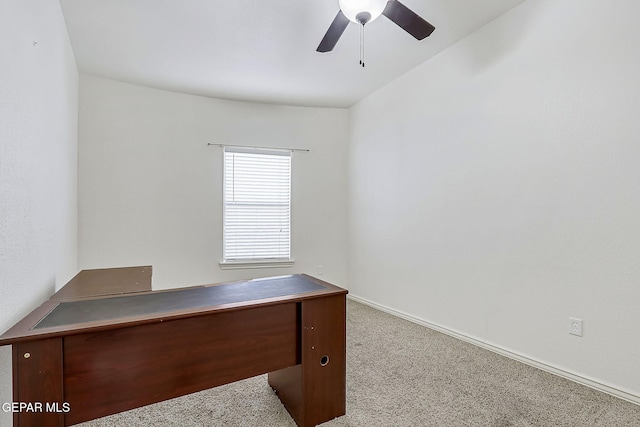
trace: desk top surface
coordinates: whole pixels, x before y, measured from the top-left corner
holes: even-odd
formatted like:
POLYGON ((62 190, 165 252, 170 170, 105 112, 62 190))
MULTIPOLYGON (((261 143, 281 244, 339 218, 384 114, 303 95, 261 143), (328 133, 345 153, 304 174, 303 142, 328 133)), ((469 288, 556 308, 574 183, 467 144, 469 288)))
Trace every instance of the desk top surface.
POLYGON ((130 295, 60 302, 56 307, 35 325, 33 329, 47 328, 98 321, 102 321, 183 310, 246 302, 290 295, 297 295, 309 292, 323 290, 324 287, 313 282, 303 276, 295 275, 258 280, 192 288, 179 289, 162 292, 146 292, 130 295))
POLYGON ((152 266, 142 266, 138 267, 130 267, 98 269, 82 270, 64 286, 51 297, 51 299, 58 300, 67 300, 83 298, 95 298, 101 296, 109 296, 151 291, 152 271, 152 266))
POLYGON ((175 289, 151 291, 151 266, 114 269, 84 270, 50 298, 11 328, 0 336, 0 346, 22 341, 66 335, 96 330, 103 330, 208 314, 216 312, 251 308, 255 306, 291 302, 331 295, 347 294, 346 290, 304 274, 175 289))

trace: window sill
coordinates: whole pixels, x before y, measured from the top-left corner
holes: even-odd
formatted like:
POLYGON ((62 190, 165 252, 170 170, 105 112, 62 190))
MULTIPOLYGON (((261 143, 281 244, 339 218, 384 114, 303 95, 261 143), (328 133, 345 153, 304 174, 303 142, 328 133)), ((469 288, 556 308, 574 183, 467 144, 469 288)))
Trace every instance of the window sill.
POLYGON ((219 265, 222 270, 235 269, 244 269, 267 268, 283 268, 292 267, 294 263, 294 259, 289 259, 287 260, 253 260, 231 261, 220 261, 219 265))

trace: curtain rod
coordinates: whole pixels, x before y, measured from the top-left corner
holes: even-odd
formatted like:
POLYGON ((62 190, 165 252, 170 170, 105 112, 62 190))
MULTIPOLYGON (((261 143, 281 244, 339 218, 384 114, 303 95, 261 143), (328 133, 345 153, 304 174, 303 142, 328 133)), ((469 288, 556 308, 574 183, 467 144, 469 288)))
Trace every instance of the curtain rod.
POLYGON ((261 149, 282 150, 296 152, 309 152, 310 150, 309 149, 295 148, 270 147, 256 146, 234 145, 228 144, 224 144, 208 143, 206 144, 210 146, 229 147, 236 147, 252 149, 261 149))

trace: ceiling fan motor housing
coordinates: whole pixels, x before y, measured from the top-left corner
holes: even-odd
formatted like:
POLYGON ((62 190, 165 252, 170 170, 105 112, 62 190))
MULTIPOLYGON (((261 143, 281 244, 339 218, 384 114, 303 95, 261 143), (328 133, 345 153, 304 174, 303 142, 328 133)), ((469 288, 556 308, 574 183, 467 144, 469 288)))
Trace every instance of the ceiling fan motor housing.
POLYGON ((364 25, 368 22, 372 21, 371 20, 371 14, 368 12, 361 12, 356 15, 356 19, 359 24, 364 25))

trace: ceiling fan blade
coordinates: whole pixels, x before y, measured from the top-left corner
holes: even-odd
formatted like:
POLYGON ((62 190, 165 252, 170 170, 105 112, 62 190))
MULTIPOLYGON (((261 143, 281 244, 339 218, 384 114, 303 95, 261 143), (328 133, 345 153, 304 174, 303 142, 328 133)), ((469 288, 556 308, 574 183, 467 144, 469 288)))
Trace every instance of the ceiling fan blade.
POLYGON ((421 40, 430 35, 436 28, 422 18, 399 1, 395 0, 389 0, 382 14, 402 28, 407 32, 417 39, 421 40))
POLYGON ((327 32, 320 43, 317 49, 318 52, 329 52, 334 48, 350 21, 343 13, 341 10, 340 10, 334 19, 329 28, 327 32))

